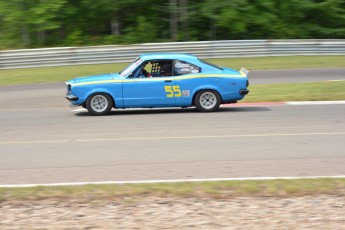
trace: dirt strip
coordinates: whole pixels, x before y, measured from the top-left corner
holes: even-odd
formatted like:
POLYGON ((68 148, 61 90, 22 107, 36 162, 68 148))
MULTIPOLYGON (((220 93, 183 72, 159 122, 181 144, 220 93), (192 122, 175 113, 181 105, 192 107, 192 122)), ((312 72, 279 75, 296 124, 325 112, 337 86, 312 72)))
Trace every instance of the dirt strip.
POLYGON ((0 229, 345 229, 345 196, 333 195, 310 195, 297 197, 249 197, 211 198, 182 198, 170 197, 166 198, 148 197, 139 197, 93 200, 95 199, 81 200, 76 199, 63 201, 55 199, 32 201, 3 201, 0 205, 0 229))

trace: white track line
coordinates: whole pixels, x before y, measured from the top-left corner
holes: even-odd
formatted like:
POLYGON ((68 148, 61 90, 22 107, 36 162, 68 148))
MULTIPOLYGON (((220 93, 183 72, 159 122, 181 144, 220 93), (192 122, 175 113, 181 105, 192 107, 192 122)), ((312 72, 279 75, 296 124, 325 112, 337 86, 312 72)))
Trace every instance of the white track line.
POLYGON ((236 181, 259 180, 276 180, 280 179, 284 180, 303 179, 311 179, 334 178, 345 178, 345 175, 337 175, 335 176, 324 176, 290 177, 254 177, 232 178, 215 178, 193 179, 182 179, 160 180, 148 180, 126 181, 111 181, 89 182, 79 182, 61 183, 57 183, 35 184, 22 184, 4 185, 0 185, 0 188, 23 188, 27 187, 46 186, 46 187, 53 186, 73 186, 94 185, 117 184, 119 185, 124 184, 136 184, 159 183, 170 183, 193 182, 201 182, 224 181, 236 181))
POLYGON ((269 137, 292 136, 308 136, 331 135, 345 135, 345 132, 330 132, 326 133, 295 133, 261 134, 245 134, 225 135, 221 135, 199 136, 174 136, 168 137, 170 136, 162 137, 144 137, 122 138, 115 138, 93 139, 87 139, 65 140, 47 140, 25 141, 16 141, 0 142, 0 145, 23 144, 42 144, 47 143, 45 144, 53 143, 51 144, 58 143, 67 143, 90 142, 113 141, 131 141, 140 140, 144 141, 157 140, 167 140, 190 139, 207 139, 214 138, 212 139, 221 138, 231 138, 244 137, 242 138, 249 137, 269 137))
POLYGON ((88 111, 86 109, 82 108, 78 109, 74 109, 70 111, 72 112, 81 112, 88 111))
POLYGON ((286 104, 291 105, 332 105, 345 104, 345 103, 344 99, 343 101, 302 101, 290 102, 286 102, 286 104))

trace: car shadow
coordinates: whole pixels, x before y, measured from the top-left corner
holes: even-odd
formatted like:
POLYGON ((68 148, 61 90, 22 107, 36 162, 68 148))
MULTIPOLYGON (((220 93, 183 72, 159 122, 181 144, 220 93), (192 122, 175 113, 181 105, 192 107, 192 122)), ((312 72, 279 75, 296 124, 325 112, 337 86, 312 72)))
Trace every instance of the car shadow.
MULTIPOLYGON (((127 115, 125 116, 134 115, 142 115, 163 114, 195 114, 193 113, 202 114, 207 114, 205 113, 201 113, 194 108, 155 108, 149 109, 151 108, 147 108, 143 109, 122 109, 112 110, 108 116, 116 116, 127 115)), ((232 107, 228 106, 230 107, 220 107, 220 109, 216 112, 214 113, 239 112, 264 112, 271 111, 271 109, 261 106, 263 107, 255 107, 251 106, 245 107, 246 106, 236 107, 237 106, 232 107)), ((83 117, 94 116, 90 115, 85 109, 85 113, 84 111, 75 113, 74 115, 79 117, 83 117)))
POLYGON ((221 107, 218 112, 264 112, 271 111, 271 109, 267 107, 263 106, 232 106, 234 107, 229 106, 227 107, 221 107))

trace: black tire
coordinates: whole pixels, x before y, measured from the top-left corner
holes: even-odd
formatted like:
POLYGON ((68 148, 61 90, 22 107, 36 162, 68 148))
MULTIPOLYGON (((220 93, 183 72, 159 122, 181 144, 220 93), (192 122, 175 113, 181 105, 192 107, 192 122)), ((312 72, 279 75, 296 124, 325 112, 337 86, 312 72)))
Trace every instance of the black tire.
POLYGON ((107 94, 103 93, 96 93, 89 96, 86 102, 86 107, 90 114, 97 116, 109 114, 113 106, 113 101, 111 97, 107 94))
POLYGON ((218 110, 220 106, 221 102, 221 98, 218 92, 213 90, 202 90, 197 93, 194 100, 194 103, 198 111, 203 112, 214 112, 218 110))

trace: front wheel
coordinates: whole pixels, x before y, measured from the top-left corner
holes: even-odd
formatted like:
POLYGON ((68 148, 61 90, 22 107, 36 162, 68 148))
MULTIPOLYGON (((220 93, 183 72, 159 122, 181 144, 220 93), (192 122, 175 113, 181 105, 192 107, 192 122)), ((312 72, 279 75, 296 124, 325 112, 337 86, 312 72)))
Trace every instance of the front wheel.
POLYGON ((213 90, 202 90, 204 91, 200 91, 196 94, 194 103, 198 111, 203 112, 213 112, 218 110, 221 103, 221 99, 219 93, 213 90))
POLYGON ((113 106, 113 103, 111 97, 107 94, 101 93, 97 93, 90 96, 89 97, 86 102, 86 107, 90 114, 91 113, 93 115, 104 115, 109 114, 113 106))

